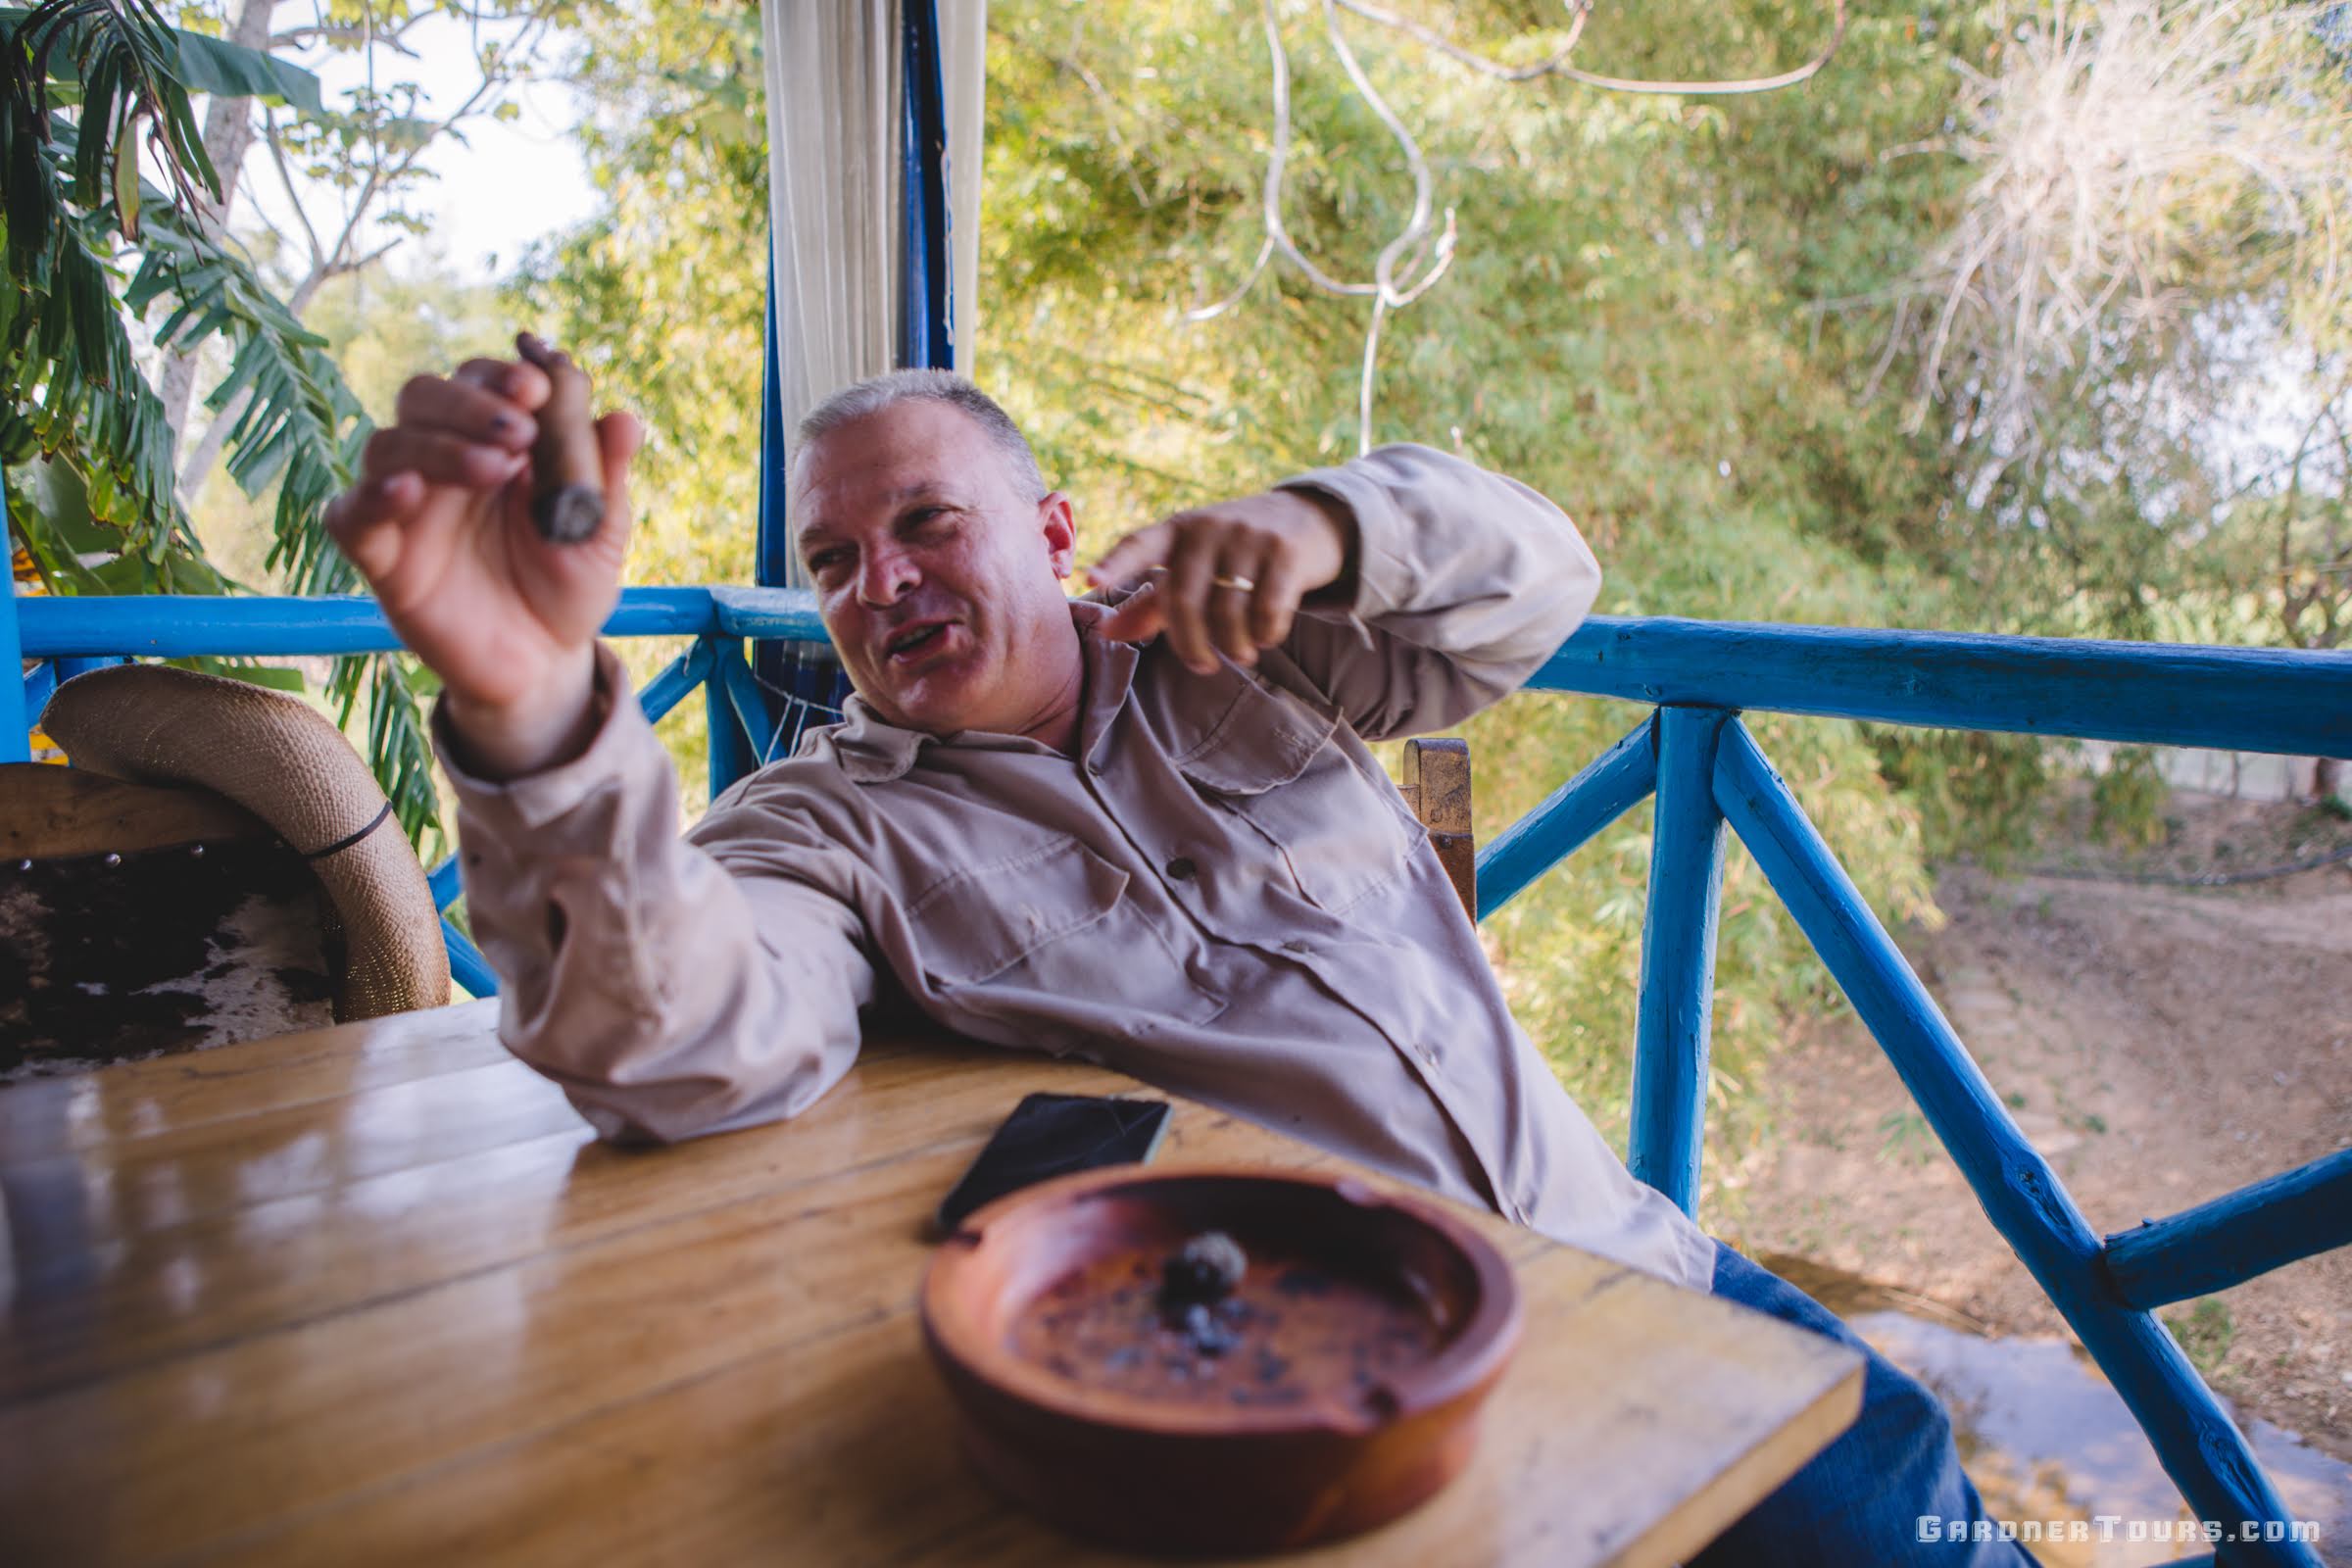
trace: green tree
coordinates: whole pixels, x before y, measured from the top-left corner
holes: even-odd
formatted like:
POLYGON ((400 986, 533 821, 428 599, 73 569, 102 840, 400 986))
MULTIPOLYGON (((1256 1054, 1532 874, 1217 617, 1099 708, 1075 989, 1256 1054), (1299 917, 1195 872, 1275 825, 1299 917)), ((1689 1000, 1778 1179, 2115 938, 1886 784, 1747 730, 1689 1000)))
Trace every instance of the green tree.
POLYGON ((2352 41, 2343 5, 2241 4, 2234 0, 2108 0, 2023 15, 1959 97, 1948 128, 1920 146, 1965 178, 1917 267, 1861 314, 1909 359, 1907 392, 1915 422, 1940 428, 1957 482, 1942 506, 1916 518, 1905 545, 1953 583, 1970 617, 1996 629, 2332 648, 2352 621, 2352 536, 2344 500, 2352 464, 2352 293, 2344 289, 2346 212, 2352 210, 2352 41))
MULTIPOLYGON (((1832 66, 1796 92, 1722 101, 1601 93, 1555 77, 1511 84, 1461 67, 1393 28, 1344 23, 1366 74, 1418 139, 1457 230, 1451 273, 1384 326, 1376 410, 1378 438, 1426 440, 1525 477, 1577 514, 1609 568, 1604 610, 1798 620, 1935 622, 1944 588, 1901 548, 1913 519, 1949 491, 1949 456, 1855 390, 1882 341, 1822 302, 1887 290, 1916 264, 1957 180, 1936 160, 1885 156, 1935 134, 1955 100, 1948 54, 1968 20, 1933 9, 1855 18, 1832 66)), ((1259 248, 1269 67, 1254 7, 1022 1, 992 6, 978 373, 1029 428, 1051 478, 1075 496, 1086 547, 1097 551, 1160 511, 1342 458, 1353 450, 1366 303, 1324 297, 1284 269, 1218 319, 1187 326, 1179 313, 1230 293, 1259 248)), ((520 299, 593 358, 608 394, 648 415, 648 531, 638 580, 740 578, 751 543, 765 230, 764 131, 756 96, 757 33, 663 0, 585 10, 585 75, 614 109, 597 132, 606 212, 541 257, 520 299)), ((1646 812, 1636 812, 1489 925, 1515 1007, 1603 1123, 1622 1123, 1646 862, 1646 812)), ((1392 139, 1303 21, 1290 21, 1295 114, 1286 220, 1303 251, 1352 274, 1404 223, 1412 195, 1392 139)), ((1767 720, 1761 734, 1863 886, 1892 913, 1931 917, 1918 808, 1886 780, 1875 740, 1851 724, 1767 720)), ((1817 10, 1769 4, 1595 12, 1577 59, 1615 75, 1710 76, 1783 69, 1821 41, 1817 10)), ((1728 1104, 1791 1009, 1822 1006, 1830 992, 1783 914, 1736 854, 1720 950, 1717 1073, 1728 1104)), ((1640 716, 1621 705, 1525 695, 1473 725, 1484 831, 1515 817, 1640 716)), ((1522 6, 1461 7, 1459 36, 1490 53, 1530 59, 1556 45, 1522 6)))

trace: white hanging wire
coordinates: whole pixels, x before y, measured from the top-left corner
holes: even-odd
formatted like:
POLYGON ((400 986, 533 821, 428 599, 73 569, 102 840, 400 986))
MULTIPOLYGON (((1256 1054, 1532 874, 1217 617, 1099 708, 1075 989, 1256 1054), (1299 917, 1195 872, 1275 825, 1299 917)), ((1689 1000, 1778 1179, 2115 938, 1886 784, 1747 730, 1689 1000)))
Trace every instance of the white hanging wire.
POLYGON ((1323 0, 1326 25, 1334 48, 1352 85, 1397 143, 1413 180, 1414 204, 1405 227, 1377 254, 1372 281, 1352 283, 1331 276, 1302 252, 1292 237, 1283 217, 1284 187, 1292 129, 1289 61, 1273 0, 1260 0, 1270 57, 1274 125, 1261 207, 1265 238, 1249 272, 1236 290, 1216 304, 1184 313, 1187 321, 1202 322, 1231 311, 1248 295, 1276 253, 1295 266, 1314 288, 1337 296, 1373 298, 1373 316, 1365 340, 1359 390, 1359 453, 1371 450, 1373 391, 1381 325, 1387 313, 1413 303, 1446 272, 1453 259, 1456 233, 1453 209, 1446 209, 1444 230, 1430 243, 1434 180, 1415 138, 1370 82, 1343 35, 1332 0, 1323 0), (1409 277, 1426 263, 1426 270, 1407 283, 1398 280, 1399 269, 1409 277))
POLYGON ((1769 76, 1690 81, 1615 77, 1582 71, 1566 64, 1590 18, 1590 0, 1571 0, 1568 36, 1551 56, 1531 65, 1513 68, 1462 47, 1416 22, 1358 0, 1322 0, 1326 32, 1349 83, 1399 146, 1414 184, 1414 204, 1406 225, 1375 257, 1371 281, 1351 283, 1330 275, 1298 247, 1283 218, 1284 188, 1292 132, 1290 64, 1274 0, 1261 0, 1261 14, 1269 51, 1273 127, 1261 201, 1262 243, 1241 282, 1219 301, 1183 312, 1186 322, 1205 322, 1233 311, 1250 294, 1277 255, 1292 265, 1317 290, 1338 297, 1370 297, 1373 303, 1361 359, 1358 406, 1358 455, 1371 450, 1377 355, 1386 316, 1418 300, 1448 270, 1456 253, 1455 209, 1446 208, 1443 228, 1431 242, 1432 175, 1417 141, 1370 81, 1340 27, 1340 9, 1407 35, 1465 66, 1500 79, 1522 82, 1551 74, 1595 88, 1628 93, 1716 96, 1760 93, 1796 85, 1818 73, 1838 50, 1847 26, 1847 0, 1834 0, 1831 35, 1821 50, 1800 67, 1769 76))
POLYGON ((760 673, 755 665, 753 671, 754 683, 770 697, 777 716, 765 743, 760 747, 758 761, 761 766, 797 750, 800 739, 810 724, 830 724, 842 721, 846 715, 842 709, 816 701, 799 692, 771 681, 760 673))
POLYGON ((1832 30, 1826 44, 1802 66, 1771 75, 1738 78, 1674 80, 1620 77, 1587 72, 1569 65, 1567 59, 1581 37, 1591 4, 1572 4, 1573 18, 1568 38, 1550 58, 1529 66, 1512 68, 1455 44, 1431 28, 1359 0, 1336 0, 1343 9, 1398 31, 1481 73, 1511 81, 1524 81, 1550 74, 1593 88, 1624 93, 1687 96, 1720 96, 1764 93, 1802 83, 1823 69, 1840 47, 1848 23, 1847 0, 1833 0, 1832 30))

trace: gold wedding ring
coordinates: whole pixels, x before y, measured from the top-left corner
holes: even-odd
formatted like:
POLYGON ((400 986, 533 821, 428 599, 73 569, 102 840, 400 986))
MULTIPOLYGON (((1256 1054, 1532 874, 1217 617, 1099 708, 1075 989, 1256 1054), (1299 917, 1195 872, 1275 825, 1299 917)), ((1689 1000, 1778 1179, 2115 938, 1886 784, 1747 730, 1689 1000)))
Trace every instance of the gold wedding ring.
POLYGON ((1212 586, 1246 592, 1253 590, 1255 586, 1253 579, 1242 576, 1221 574, 1211 578, 1212 586))

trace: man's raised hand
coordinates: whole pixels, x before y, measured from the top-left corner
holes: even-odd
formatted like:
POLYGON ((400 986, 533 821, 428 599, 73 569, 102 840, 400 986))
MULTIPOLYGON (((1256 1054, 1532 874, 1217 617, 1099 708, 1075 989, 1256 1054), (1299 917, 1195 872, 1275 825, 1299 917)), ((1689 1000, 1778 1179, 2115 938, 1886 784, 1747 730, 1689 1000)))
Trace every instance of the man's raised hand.
POLYGON ((1125 537, 1090 571, 1091 580, 1100 587, 1118 588, 1150 575, 1154 581, 1123 603, 1101 626, 1102 636, 1141 643, 1164 632, 1176 657, 1196 673, 1211 673, 1219 651, 1244 666, 1255 664, 1259 650, 1287 639, 1297 609, 1308 595, 1339 582, 1351 563, 1355 545, 1354 522, 1344 505, 1307 492, 1272 491, 1175 514, 1125 537))
POLYGON ((327 528, 372 588, 394 630, 445 683, 449 716, 469 754, 466 760, 493 776, 514 776, 559 760, 582 739, 592 692, 594 637, 615 602, 631 523, 625 478, 643 432, 631 416, 609 413, 592 427, 603 469, 606 512, 601 527, 576 544, 549 541, 532 524, 530 455, 552 388, 549 371, 527 363, 482 359, 468 362, 449 377, 418 375, 399 395, 394 422, 368 438, 359 482, 329 505, 327 528))

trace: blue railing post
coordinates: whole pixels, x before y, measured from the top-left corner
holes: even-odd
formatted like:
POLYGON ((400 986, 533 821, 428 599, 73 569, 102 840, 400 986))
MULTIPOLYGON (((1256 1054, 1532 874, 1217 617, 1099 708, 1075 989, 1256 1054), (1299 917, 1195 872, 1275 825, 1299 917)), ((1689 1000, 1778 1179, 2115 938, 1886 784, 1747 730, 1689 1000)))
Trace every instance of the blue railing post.
POLYGON ((716 800, 727 788, 760 766, 746 724, 753 720, 739 715, 736 694, 727 678, 733 668, 744 668, 744 684, 752 684, 738 642, 728 639, 713 644, 713 668, 704 683, 709 745, 710 799, 716 800))
MULTIPOLYGON (((2068 1321, 2140 1425, 2164 1467, 2199 1518, 2230 1523, 2291 1518, 2243 1438, 2171 1336, 2150 1314, 2120 1302, 2103 1267, 2103 1248, 2053 1170, 2024 1136, 1928 991, 1743 726, 1734 724, 1716 747, 1718 802, 1768 880, 1886 1055, 2001 1235, 2068 1321)), ((2244 1543, 2232 1547, 2230 1562, 2266 1568, 2319 1568, 2317 1553, 2297 1544, 2244 1543)))
POLYGON ((1476 858, 1478 920, 1484 921, 1551 867, 1635 806, 1654 789, 1657 763, 1656 718, 1652 715, 1481 850, 1476 858))
POLYGON ((498 992, 497 978, 476 947, 445 914, 440 922, 453 980, 477 1000, 496 996, 498 992))
MULTIPOLYGON (((22 675, 23 659, 14 577, 7 585, 6 603, 0 603, 0 659, 5 661, 6 679, 0 679, 0 762, 30 761, 29 723, 22 675)), ((7 540, 5 527, 0 525, 0 546, 7 540)))
POLYGON ((954 365, 947 176, 948 155, 943 77, 936 0, 912 0, 903 9, 903 194, 902 317, 898 349, 902 366, 953 368, 954 365))
POLYGON ((2352 1149, 2345 1149, 2159 1221, 2144 1221, 2138 1228, 2106 1238, 2100 1262, 2113 1295, 2132 1307, 2149 1308, 2226 1290, 2301 1258, 2352 1244, 2352 1149))
POLYGON ((32 669, 24 674, 21 688, 24 724, 27 728, 37 726, 48 703, 53 696, 59 680, 56 660, 43 660, 35 662, 32 669))
POLYGON ((1715 802, 1713 782, 1718 742, 1729 714, 1724 709, 1669 708, 1660 710, 1657 731, 1659 751, 1649 881, 1640 983, 1629 1166, 1635 1175, 1694 1215, 1701 1150, 1717 926, 1723 864, 1723 819, 1715 802))

